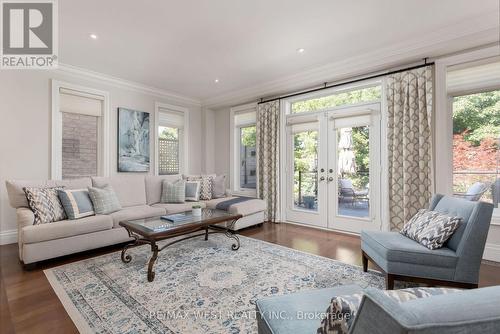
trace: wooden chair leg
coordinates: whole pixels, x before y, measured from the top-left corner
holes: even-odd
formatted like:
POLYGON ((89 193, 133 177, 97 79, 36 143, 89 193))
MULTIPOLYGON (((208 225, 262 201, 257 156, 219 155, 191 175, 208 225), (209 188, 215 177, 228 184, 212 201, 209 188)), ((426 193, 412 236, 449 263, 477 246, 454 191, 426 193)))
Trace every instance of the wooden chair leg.
POLYGON ((363 272, 367 272, 368 268, 368 258, 364 252, 362 252, 362 258, 363 272))
POLYGON ((386 274, 386 290, 393 290, 394 288, 394 279, 393 275, 389 274, 386 274))

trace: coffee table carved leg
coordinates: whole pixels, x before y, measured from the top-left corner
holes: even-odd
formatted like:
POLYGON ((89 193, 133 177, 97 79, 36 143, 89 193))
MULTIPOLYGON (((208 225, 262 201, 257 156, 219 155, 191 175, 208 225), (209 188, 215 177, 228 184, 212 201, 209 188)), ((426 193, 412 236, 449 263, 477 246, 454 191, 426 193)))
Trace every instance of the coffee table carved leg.
POLYGON ((149 259, 148 270, 148 275, 147 277, 149 282, 151 282, 154 280, 155 276, 155 272, 153 271, 153 267, 158 255, 158 247, 154 241, 151 245, 151 249, 153 253, 153 254, 150 260, 149 259))
POLYGON ((208 233, 209 235, 208 231, 209 233, 208 228, 208 226, 205 230, 205 241, 209 240, 208 239, 208 233))
POLYGON ((240 242, 239 238, 234 231, 234 226, 237 220, 234 220, 228 225, 224 234, 229 238, 232 239, 234 239, 236 243, 232 244, 231 248, 234 251, 238 250, 240 247, 240 242))
POLYGON ((134 238, 135 240, 131 242, 124 246, 121 253, 121 260, 125 263, 129 263, 132 259, 131 255, 127 254, 126 253, 126 252, 128 249, 129 248, 137 245, 138 243, 139 237, 135 235, 134 235, 129 232, 129 236, 134 238))

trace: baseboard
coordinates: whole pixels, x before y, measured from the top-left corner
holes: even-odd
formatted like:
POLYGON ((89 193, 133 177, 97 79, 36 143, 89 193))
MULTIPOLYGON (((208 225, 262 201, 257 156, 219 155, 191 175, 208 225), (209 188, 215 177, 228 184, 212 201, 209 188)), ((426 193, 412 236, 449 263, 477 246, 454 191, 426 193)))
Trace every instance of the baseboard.
POLYGON ((0 233, 0 245, 3 245, 15 243, 17 242, 17 232, 19 232, 15 229, 10 230, 2 231, 0 233))
POLYGON ((500 245, 496 244, 486 243, 485 248, 483 255, 483 259, 490 261, 499 262, 500 262, 500 245))

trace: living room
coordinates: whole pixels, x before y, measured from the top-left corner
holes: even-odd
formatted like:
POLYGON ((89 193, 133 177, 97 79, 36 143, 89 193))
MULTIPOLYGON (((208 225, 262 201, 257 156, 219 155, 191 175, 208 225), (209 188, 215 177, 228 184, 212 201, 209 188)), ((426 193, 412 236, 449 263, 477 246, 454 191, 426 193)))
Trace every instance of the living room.
POLYGON ((340 333, 500 333, 500 3, 496 0, 314 1, 116 1, 1 0, 0 118, 0 333, 340 333))

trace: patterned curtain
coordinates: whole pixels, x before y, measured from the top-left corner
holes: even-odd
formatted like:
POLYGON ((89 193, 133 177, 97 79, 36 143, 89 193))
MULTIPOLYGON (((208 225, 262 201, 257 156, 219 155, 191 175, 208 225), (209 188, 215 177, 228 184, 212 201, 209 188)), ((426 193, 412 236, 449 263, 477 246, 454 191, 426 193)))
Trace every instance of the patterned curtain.
POLYGON ((407 221, 420 209, 427 207, 431 196, 433 184, 432 151, 432 136, 431 125, 433 84, 432 86, 433 67, 425 67, 388 76, 386 84, 388 111, 389 200, 390 230, 400 230, 407 221))
POLYGON ((257 112, 256 138, 256 142, 258 158, 258 166, 257 170, 258 176, 258 197, 267 202, 267 212, 266 217, 268 221, 275 221, 278 204, 279 172, 279 133, 280 105, 279 100, 266 103, 259 104, 257 112))

